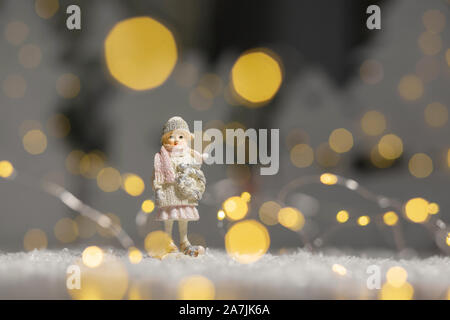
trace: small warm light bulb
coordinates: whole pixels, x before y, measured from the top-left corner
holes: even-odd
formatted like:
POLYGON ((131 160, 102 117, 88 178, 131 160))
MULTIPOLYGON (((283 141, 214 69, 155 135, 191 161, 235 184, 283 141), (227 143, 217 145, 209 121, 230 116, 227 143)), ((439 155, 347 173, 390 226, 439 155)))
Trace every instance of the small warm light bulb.
POLYGON ((250 202, 251 198, 251 194, 248 192, 243 192, 241 195, 242 200, 244 200, 246 202, 250 202))
POLYGON ((439 205, 436 203, 429 203, 428 208, 428 213, 432 215, 435 214, 439 213, 440 209, 439 205))
POLYGON ((14 172, 14 168, 10 161, 3 160, 5 161, 0 161, 0 177, 3 178, 9 178, 14 172))
POLYGON ((344 223, 348 221, 349 217, 349 213, 345 210, 342 210, 338 212, 336 216, 336 220, 340 223, 344 223))
POLYGON ((332 269, 332 271, 336 273, 341 276, 342 276, 346 275, 347 271, 345 267, 339 264, 333 264, 332 269))
POLYGON ((224 211, 223 210, 219 210, 217 214, 217 219, 219 220, 223 220, 225 217, 226 216, 224 211))
POLYGON ((154 210, 155 206, 154 202, 152 200, 148 199, 144 201, 143 202, 141 206, 142 211, 146 213, 150 213, 154 210))
POLYGON ((90 268, 95 268, 99 266, 102 263, 103 259, 103 253, 102 249, 96 246, 90 246, 85 249, 82 254, 82 260, 84 264, 85 265, 90 268))
POLYGON ((361 226, 367 226, 370 222, 370 217, 366 216, 360 216, 357 221, 357 223, 361 226))
POLYGON ((325 173, 320 176, 320 182, 326 185, 333 185, 337 183, 338 179, 336 175, 329 173, 325 173))
POLYGON ((383 220, 385 224, 389 226, 393 226, 397 224, 398 220, 398 215, 393 211, 388 211, 390 212, 386 212, 383 216, 383 220))
POLYGON ((136 264, 140 263, 143 257, 143 256, 140 250, 135 247, 130 247, 128 251, 128 256, 129 260, 132 264, 136 264))

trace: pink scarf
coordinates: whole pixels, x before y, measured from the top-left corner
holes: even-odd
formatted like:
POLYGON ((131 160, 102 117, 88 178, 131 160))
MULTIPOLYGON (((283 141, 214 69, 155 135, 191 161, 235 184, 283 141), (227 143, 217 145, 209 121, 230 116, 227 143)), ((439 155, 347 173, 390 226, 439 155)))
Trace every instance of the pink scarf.
POLYGON ((154 162, 155 174, 155 178, 158 183, 175 183, 175 173, 172 166, 169 153, 162 145, 160 152, 155 155, 154 162))

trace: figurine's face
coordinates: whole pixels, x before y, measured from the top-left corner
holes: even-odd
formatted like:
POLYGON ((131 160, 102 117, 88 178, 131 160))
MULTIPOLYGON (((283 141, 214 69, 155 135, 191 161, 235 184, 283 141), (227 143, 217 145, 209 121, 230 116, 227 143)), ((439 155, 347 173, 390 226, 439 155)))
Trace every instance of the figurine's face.
POLYGON ((175 130, 165 135, 167 136, 164 137, 163 144, 166 146, 172 147, 177 146, 184 147, 188 146, 190 139, 190 134, 182 130, 175 130))

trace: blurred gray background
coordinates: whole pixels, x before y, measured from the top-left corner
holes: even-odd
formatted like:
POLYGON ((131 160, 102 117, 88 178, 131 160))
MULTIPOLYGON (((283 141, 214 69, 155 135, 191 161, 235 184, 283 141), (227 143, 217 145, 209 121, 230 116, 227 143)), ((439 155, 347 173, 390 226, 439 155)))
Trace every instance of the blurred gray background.
MULTIPOLYGON (((36 14, 34 1, 0 0, 0 80, 2 87, 0 94, 0 160, 11 160, 18 173, 36 182, 44 178, 58 182, 92 207, 118 217, 124 230, 142 247, 143 235, 138 233, 135 218, 143 199, 152 198, 151 179, 154 153, 158 151, 161 127, 171 116, 180 115, 193 127, 194 119, 216 125, 238 122, 249 128, 280 128, 280 172, 274 176, 260 176, 257 166, 241 169, 252 174, 245 180, 228 165, 213 165, 203 167, 208 183, 207 195, 199 207, 200 221, 189 225, 195 239, 208 246, 223 248, 227 220, 220 228, 216 215, 224 199, 248 190, 252 196, 248 217, 258 219, 258 210, 263 201, 276 200, 278 191, 294 178, 329 171, 355 180, 374 192, 404 201, 419 196, 440 204, 439 218, 448 223, 450 173, 447 161, 450 132, 448 124, 438 128, 429 127, 424 119, 424 108, 436 100, 448 107, 450 99, 450 58, 445 56, 449 46, 450 3, 444 0, 342 1, 176 1, 172 0, 138 1, 59 1, 59 9, 50 19, 43 19, 36 14), (162 22, 174 32, 180 54, 174 72, 163 85, 153 90, 137 92, 121 87, 109 74, 105 66, 103 48, 105 36, 117 22, 128 17, 149 15, 162 22), (227 97, 229 74, 234 62, 242 52, 255 47, 268 47, 279 55, 283 63, 284 77, 280 91, 270 103, 258 109, 232 105, 227 97), (106 193, 99 189, 95 180, 68 173, 65 164, 68 154, 75 149, 87 152, 100 149, 109 164, 123 173, 132 172, 145 179, 146 189, 140 197, 131 197, 122 190, 106 193), (377 110, 385 115, 387 123, 386 133, 394 133, 403 139, 403 156, 387 169, 378 169, 370 163, 370 151, 380 137, 369 137, 361 130, 360 119, 369 110, 377 110), (296 143, 307 143, 314 149, 327 142, 330 134, 335 128, 345 128, 353 133, 354 145, 333 167, 325 167, 316 160, 310 167, 298 168, 290 161, 290 150, 296 143), (445 28, 438 34, 442 42, 437 54, 425 54, 418 44, 418 38, 426 29, 422 18, 427 10, 438 10, 446 17, 445 28), (206 110, 193 107, 191 95, 205 74, 214 74, 221 79, 222 89, 206 110), (43 154, 32 155, 25 151, 22 143, 23 131, 40 126, 49 141, 43 154), (414 101, 404 101, 397 90, 400 79, 407 74, 417 74, 423 84, 423 94, 414 101), (420 180, 409 173, 408 164, 410 157, 421 151, 433 159, 433 173, 420 180), (68 72, 80 78, 81 90, 74 99, 65 99, 58 94, 57 83, 60 76, 68 72), (82 31, 68 31, 65 26, 65 8, 70 4, 79 4, 82 11, 82 31), (366 6, 376 2, 382 8, 382 30, 369 31, 365 28, 366 6), (65 138, 53 137, 47 123, 56 114, 63 114, 70 120, 71 130, 65 138), (28 69, 20 61, 20 49, 27 44, 37 45, 42 55, 39 64, 28 69), (7 26, 17 20, 26 25, 29 31, 18 44, 7 40, 7 26), (377 61, 380 68, 369 83, 361 75, 361 66, 366 60, 377 61), (8 90, 12 74, 15 86, 8 90)), ((54 234, 54 226, 61 218, 78 216, 56 199, 39 190, 6 180, 0 180, 0 250, 9 251, 23 250, 24 236, 28 230, 36 228, 46 232, 49 248, 95 244, 118 245, 117 241, 97 234, 67 243, 58 242, 54 234)), ((344 188, 331 188, 319 185, 307 185, 291 193, 287 204, 300 208, 307 218, 302 234, 312 239, 336 225, 335 214, 342 209, 348 210, 351 217, 380 214, 382 209, 344 188)), ((366 227, 350 226, 336 231, 323 245, 329 247, 359 249, 375 248, 396 249, 392 232, 388 227, 372 223, 366 227)), ((423 226, 402 220, 400 224, 406 247, 425 253, 439 253, 432 234, 423 226)), ((302 247, 304 243, 298 233, 277 225, 268 227, 271 238, 271 249, 302 247)), ((163 227, 150 219, 147 231, 163 227)))

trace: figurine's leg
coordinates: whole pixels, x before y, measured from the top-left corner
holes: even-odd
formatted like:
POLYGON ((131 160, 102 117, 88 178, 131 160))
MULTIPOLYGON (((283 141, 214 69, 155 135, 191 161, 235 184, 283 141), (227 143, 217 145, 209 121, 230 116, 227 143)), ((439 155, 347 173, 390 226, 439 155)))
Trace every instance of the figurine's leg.
POLYGON ((165 220, 164 223, 165 232, 172 238, 172 234, 173 226, 174 221, 172 220, 165 220))
POLYGON ((183 220, 179 220, 178 222, 180 241, 180 243, 186 243, 190 245, 187 235, 188 223, 188 221, 183 220))
POLYGON ((164 223, 165 232, 169 235, 172 240, 171 241, 168 251, 171 252, 176 252, 178 251, 178 247, 175 244, 172 237, 173 223, 175 222, 172 220, 165 220, 164 223))
POLYGON ((187 235, 188 225, 188 221, 184 220, 179 220, 178 223, 180 238, 180 248, 186 255, 195 256, 195 257, 199 255, 199 254, 203 254, 205 253, 205 249, 201 246, 192 246, 189 241, 187 235))

